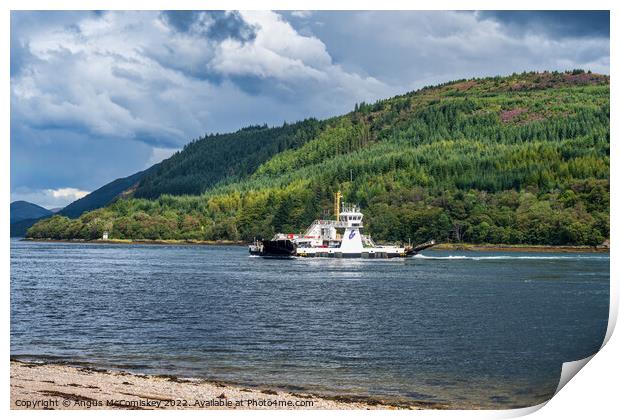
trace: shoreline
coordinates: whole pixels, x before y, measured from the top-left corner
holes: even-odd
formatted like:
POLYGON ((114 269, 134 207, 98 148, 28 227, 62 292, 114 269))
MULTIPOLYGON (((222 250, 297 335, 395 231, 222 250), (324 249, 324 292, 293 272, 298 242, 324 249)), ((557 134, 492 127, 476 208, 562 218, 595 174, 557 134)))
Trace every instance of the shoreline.
POLYGON ((223 382, 193 378, 183 378, 167 375, 145 375, 116 370, 101 369, 89 366, 78 367, 61 363, 35 363, 10 359, 10 399, 11 409, 162 409, 306 409, 335 409, 339 410, 402 409, 449 409, 446 404, 422 401, 394 401, 364 396, 350 395, 327 396, 304 392, 295 392, 227 384, 223 382))
POLYGON ((21 238, 20 240, 28 242, 40 242, 63 243, 105 244, 143 245, 204 245, 227 246, 246 246, 249 244, 244 241, 216 240, 211 241, 203 240, 170 240, 128 239, 109 239, 105 240, 101 239, 90 240, 76 239, 45 239, 21 238))
MULTIPOLYGON (((435 245, 429 249, 440 250, 494 252, 537 252, 560 253, 609 253, 611 248, 604 246, 570 245, 536 245, 514 244, 482 244, 460 243, 440 243, 435 245)), ((119 239, 109 239, 105 240, 101 239, 90 240, 74 239, 44 239, 22 238, 19 240, 30 242, 72 243, 126 245, 175 245, 190 246, 194 245, 229 246, 246 246, 250 243, 243 241, 219 240, 177 240, 119 239)))

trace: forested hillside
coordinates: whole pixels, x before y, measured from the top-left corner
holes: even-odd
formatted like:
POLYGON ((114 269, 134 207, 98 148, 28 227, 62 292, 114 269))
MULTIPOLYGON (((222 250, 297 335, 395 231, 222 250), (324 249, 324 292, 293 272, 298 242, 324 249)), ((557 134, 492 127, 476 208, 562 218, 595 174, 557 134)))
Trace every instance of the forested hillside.
POLYGON ((277 128, 253 127, 225 136, 210 136, 191 143, 183 151, 162 163, 156 174, 143 179, 132 198, 119 200, 107 207, 86 213, 76 220, 56 216, 36 224, 28 233, 32 238, 98 238, 107 229, 113 238, 150 239, 243 239, 301 230, 330 207, 334 191, 341 190, 346 201, 359 203, 363 208, 367 230, 379 241, 425 241, 432 238, 440 241, 543 244, 599 244, 609 237, 609 77, 576 70, 564 73, 533 73, 452 82, 369 104, 358 104, 352 113, 321 122, 310 120, 277 128))
POLYGON ((266 126, 251 126, 229 134, 213 134, 193 141, 186 145, 182 152, 175 153, 172 157, 164 161, 142 179, 134 194, 135 197, 146 198, 156 198, 163 194, 182 195, 188 194, 199 195, 218 182, 225 179, 231 181, 241 179, 255 171, 260 165, 278 153, 288 149, 297 147, 316 136, 324 124, 314 119, 309 119, 293 124, 285 124, 280 127, 270 128, 266 126))

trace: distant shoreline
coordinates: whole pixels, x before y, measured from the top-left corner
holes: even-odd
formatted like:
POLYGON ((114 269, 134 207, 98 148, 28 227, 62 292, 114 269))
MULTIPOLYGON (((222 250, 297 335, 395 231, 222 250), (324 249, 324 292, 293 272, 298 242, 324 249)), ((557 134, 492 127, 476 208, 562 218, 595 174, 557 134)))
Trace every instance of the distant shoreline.
POLYGON ((444 243, 435 245, 432 249, 441 250, 469 251, 510 252, 543 252, 566 253, 580 252, 595 253, 609 253, 610 248, 602 246, 582 246, 560 245, 550 245, 498 244, 480 244, 458 243, 444 243))
MULTIPOLYGON (((551 245, 500 244, 445 243, 440 243, 430 248, 436 250, 471 251, 486 252, 544 252, 567 253, 579 252, 590 253, 609 253, 611 248, 604 246, 597 246, 551 245)), ((89 240, 74 239, 72 240, 42 239, 23 238, 20 240, 31 242, 85 243, 90 244, 114 244, 137 245, 204 245, 227 246, 245 246, 249 244, 244 241, 218 240, 207 241, 205 240, 153 240, 141 239, 131 240, 127 239, 89 240)))
POLYGON ((244 246, 248 243, 244 241, 216 240, 212 241, 200 240, 158 240, 138 239, 134 240, 116 239, 109 239, 105 240, 101 239, 92 240, 72 239, 64 239, 60 240, 56 239, 44 239, 22 238, 21 240, 29 242, 47 242, 70 243, 104 244, 115 244, 138 245, 206 245, 229 246, 244 246))

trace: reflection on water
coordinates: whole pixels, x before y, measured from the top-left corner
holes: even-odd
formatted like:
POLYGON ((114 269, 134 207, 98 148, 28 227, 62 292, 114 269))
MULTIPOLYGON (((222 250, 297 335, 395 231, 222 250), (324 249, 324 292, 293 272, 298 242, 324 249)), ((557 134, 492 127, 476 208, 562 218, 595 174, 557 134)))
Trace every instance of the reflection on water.
POLYGON ((587 357, 599 348, 606 330, 609 295, 609 255, 457 252, 424 251, 424 255, 404 260, 263 259, 249 257, 244 247, 174 246, 145 246, 11 242, 11 355, 42 360, 67 360, 135 371, 221 379, 239 383, 308 390, 321 393, 346 393, 449 403, 459 407, 479 406, 501 408, 536 404, 550 397, 557 385, 562 362, 587 357))

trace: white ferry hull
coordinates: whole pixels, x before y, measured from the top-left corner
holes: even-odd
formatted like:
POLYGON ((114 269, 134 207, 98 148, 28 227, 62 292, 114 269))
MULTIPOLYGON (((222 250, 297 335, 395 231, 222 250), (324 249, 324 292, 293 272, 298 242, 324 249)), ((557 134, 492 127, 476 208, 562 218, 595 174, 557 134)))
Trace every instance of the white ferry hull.
POLYGON ((355 253, 331 252, 306 252, 309 250, 299 250, 296 255, 299 257, 310 258, 352 258, 375 259, 398 258, 403 258, 411 256, 415 254, 408 254, 404 252, 388 252, 384 251, 355 253))
POLYGON ((407 249, 400 247, 377 247, 375 248, 364 248, 360 250, 344 250, 337 248, 297 248, 296 252, 296 256, 303 257, 330 258, 364 258, 373 259, 396 258, 402 258, 411 256, 416 253, 411 249, 407 249))

